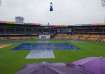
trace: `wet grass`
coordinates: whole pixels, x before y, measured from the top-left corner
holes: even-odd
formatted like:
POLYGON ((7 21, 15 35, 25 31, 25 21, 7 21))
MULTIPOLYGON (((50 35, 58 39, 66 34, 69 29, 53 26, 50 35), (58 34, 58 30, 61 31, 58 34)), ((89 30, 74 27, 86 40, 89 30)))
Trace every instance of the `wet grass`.
MULTIPOLYGON (((74 45, 79 48, 81 49, 79 50, 54 50, 54 51, 56 58, 54 59, 30 59, 32 60, 25 59, 25 57, 29 52, 28 50, 14 51, 12 49, 20 44, 24 42, 34 43, 36 41, 31 40, 33 41, 1 41, 0 43, 3 44, 10 44, 10 46, 5 48, 1 48, 0 51, 0 74, 15 74, 16 72, 17 71, 23 66, 26 64, 31 63, 35 63, 44 61, 51 62, 72 62, 79 59, 87 57, 101 56, 105 57, 105 42, 88 41, 68 41, 69 43, 74 45)), ((49 41, 54 43, 61 42, 66 42, 64 41, 59 41, 61 40, 56 41, 58 40, 55 41, 51 40, 53 41, 49 41)))

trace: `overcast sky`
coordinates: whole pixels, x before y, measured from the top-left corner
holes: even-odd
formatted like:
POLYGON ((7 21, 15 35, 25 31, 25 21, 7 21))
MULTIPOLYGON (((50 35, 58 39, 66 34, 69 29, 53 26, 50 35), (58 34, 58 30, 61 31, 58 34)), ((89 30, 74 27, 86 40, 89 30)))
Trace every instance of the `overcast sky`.
POLYGON ((105 14, 105 10, 104 9, 101 5, 101 0, 52 0, 54 11, 53 12, 49 12, 50 1, 52 1, 50 0, 4 0, 0 1, 2 2, 0 6, 0 20, 3 21, 14 21, 15 16, 23 16, 25 18, 25 22, 33 23, 37 23, 46 24, 49 22, 52 24, 59 25, 65 25, 63 24, 67 25, 70 24, 68 25, 81 24, 91 24, 104 23, 105 14))

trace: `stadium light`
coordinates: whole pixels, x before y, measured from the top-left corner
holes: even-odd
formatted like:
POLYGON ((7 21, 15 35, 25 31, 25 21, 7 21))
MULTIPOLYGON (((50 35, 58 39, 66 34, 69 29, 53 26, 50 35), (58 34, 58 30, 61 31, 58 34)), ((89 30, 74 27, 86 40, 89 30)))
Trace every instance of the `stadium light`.
POLYGON ((53 0, 50 0, 49 3, 49 15, 48 26, 50 26, 50 24, 54 24, 50 22, 52 22, 53 14, 54 9, 53 8, 53 0))
POLYGON ((18 24, 24 24, 24 17, 20 16, 16 16, 15 19, 15 23, 18 24))
POLYGON ((53 11, 53 4, 54 3, 50 2, 50 12, 53 11))

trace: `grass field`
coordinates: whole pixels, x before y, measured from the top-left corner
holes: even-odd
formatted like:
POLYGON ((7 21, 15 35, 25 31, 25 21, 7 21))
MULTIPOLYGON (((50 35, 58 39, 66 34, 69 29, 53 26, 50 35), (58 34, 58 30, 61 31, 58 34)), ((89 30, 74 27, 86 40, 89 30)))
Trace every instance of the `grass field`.
MULTIPOLYGON (((104 56, 105 58, 105 42, 88 41, 68 41, 69 43, 74 45, 80 48, 80 50, 54 50, 55 56, 57 58, 53 59, 30 59, 32 60, 25 59, 25 57, 29 52, 28 50, 14 51, 12 49, 20 44, 24 42, 28 42, 33 43, 35 42, 35 40, 21 41, 11 41, 7 40, 9 41, 0 41, 0 44, 9 44, 10 46, 4 48, 0 48, 0 74, 15 74, 16 72, 17 71, 23 66, 26 64, 40 62, 44 61, 51 62, 71 62, 85 57, 94 56, 104 56)), ((65 41, 57 40, 51 40, 50 42, 63 42, 65 41)))

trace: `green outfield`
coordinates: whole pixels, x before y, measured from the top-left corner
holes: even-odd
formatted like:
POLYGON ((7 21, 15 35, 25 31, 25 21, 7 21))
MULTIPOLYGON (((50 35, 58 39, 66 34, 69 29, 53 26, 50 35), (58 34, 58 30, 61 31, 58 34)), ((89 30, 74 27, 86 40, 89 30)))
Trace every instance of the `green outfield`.
MULTIPOLYGON (((105 42, 88 41, 68 41, 69 43, 74 45, 80 48, 80 50, 54 50, 55 56, 57 58, 53 59, 30 59, 32 60, 25 59, 25 57, 29 52, 28 50, 14 51, 12 49, 20 44, 24 42, 28 42, 33 43, 37 40, 20 41, 22 40, 18 41, 11 41, 7 40, 9 41, 0 41, 0 44, 5 45, 10 44, 6 47, 0 48, 0 74, 15 74, 16 72, 17 71, 23 66, 26 64, 40 62, 44 61, 51 62, 70 62, 86 57, 93 56, 91 57, 98 56, 104 56, 105 58, 105 42)), ((54 42, 52 43, 59 42, 63 42, 65 41, 57 40, 52 40, 49 42, 54 42)))

